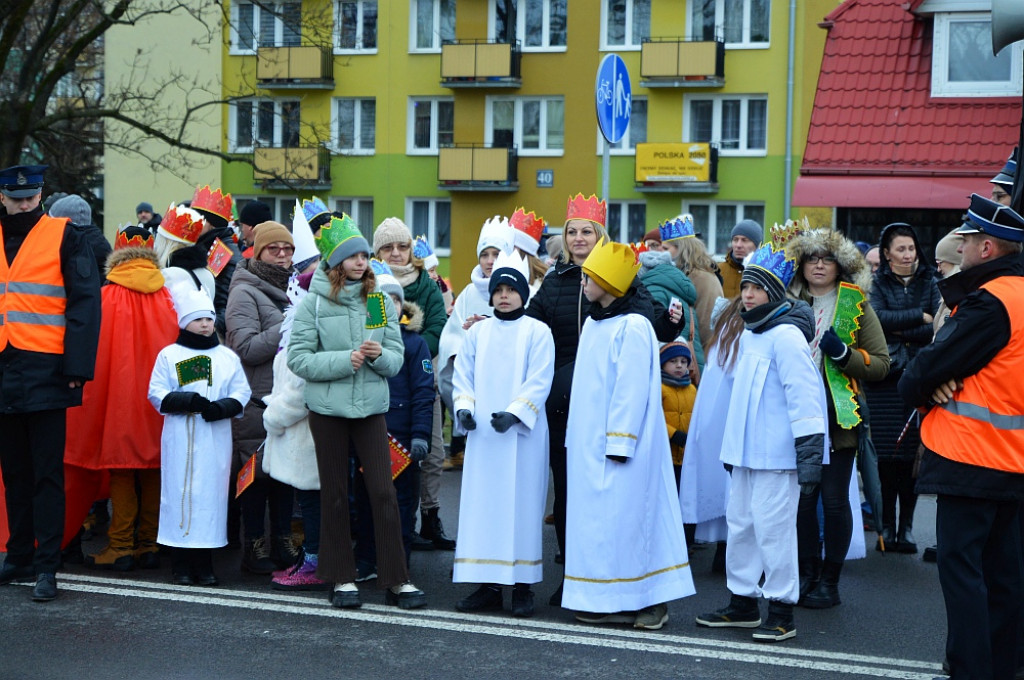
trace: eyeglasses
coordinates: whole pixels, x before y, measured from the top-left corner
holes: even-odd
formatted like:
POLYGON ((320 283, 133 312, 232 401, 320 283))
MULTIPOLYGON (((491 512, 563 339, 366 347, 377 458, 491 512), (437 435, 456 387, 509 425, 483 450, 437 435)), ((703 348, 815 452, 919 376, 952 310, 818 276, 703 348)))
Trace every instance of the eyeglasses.
POLYGON ((823 262, 827 264, 835 264, 837 261, 837 257, 830 255, 824 256, 810 256, 806 258, 805 262, 809 264, 818 264, 819 262, 823 262))
POLYGON ((294 253, 295 249, 292 245, 272 245, 274 244, 265 246, 265 249, 273 255, 284 254, 290 255, 294 253))

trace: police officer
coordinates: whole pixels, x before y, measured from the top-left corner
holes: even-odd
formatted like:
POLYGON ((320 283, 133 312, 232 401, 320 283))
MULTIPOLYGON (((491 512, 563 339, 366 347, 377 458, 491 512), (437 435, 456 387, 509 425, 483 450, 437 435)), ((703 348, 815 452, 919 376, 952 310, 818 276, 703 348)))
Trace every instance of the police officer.
POLYGON ((943 298, 954 310, 931 344, 921 349, 898 383, 901 395, 909 404, 930 408, 921 425, 921 439, 926 448, 917 483, 917 493, 937 493, 938 572, 947 610, 947 656, 953 680, 968 678, 1005 679, 1014 677, 1020 605, 1023 599, 1019 513, 1024 494, 1024 384, 1013 378, 1024 372, 1024 269, 1019 261, 1024 234, 1024 219, 1010 208, 974 194, 963 226, 956 232, 963 235, 961 272, 938 283, 943 298))
POLYGON ((92 378, 99 335, 101 300, 98 267, 86 238, 64 218, 47 217, 40 205, 45 166, 19 166, 0 170, 0 200, 6 212, 0 219, 0 442, 0 469, 3 477, 9 533, 4 564, 0 570, 0 586, 16 581, 35 581, 32 600, 49 601, 57 596, 55 573, 59 565, 65 515, 63 462, 66 408, 81 404, 83 382, 92 378))

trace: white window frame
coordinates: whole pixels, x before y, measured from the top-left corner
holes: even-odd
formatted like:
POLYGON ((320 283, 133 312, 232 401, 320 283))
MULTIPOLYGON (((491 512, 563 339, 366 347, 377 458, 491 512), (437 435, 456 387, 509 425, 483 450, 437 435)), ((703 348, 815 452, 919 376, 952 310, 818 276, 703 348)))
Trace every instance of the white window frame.
POLYGON ((948 13, 936 13, 934 17, 931 83, 931 96, 937 98, 1017 97, 1021 96, 1022 71, 1021 67, 1024 54, 1024 44, 1016 42, 1009 46, 1008 56, 1011 64, 1009 79, 1005 81, 948 82, 948 69, 950 24, 965 22, 991 21, 991 12, 950 12, 948 13))
POLYGON ((687 142, 708 141, 718 147, 718 153, 720 157, 730 156, 737 157, 763 157, 767 155, 767 149, 770 139, 768 94, 730 95, 701 95, 684 97, 684 115, 682 140, 687 142), (741 101, 739 133, 739 149, 726 149, 722 147, 722 101, 741 101), (765 101, 765 149, 748 149, 747 133, 749 105, 750 101, 765 101), (709 101, 713 101, 712 140, 697 140, 692 128, 691 104, 696 101, 709 101))
MULTIPOLYGON (((256 54, 259 47, 258 43, 259 37, 258 32, 253 34, 254 44, 250 46, 241 46, 240 41, 240 36, 237 29, 240 24, 239 12, 242 5, 251 6, 255 11, 255 17, 254 26, 258 28, 261 23, 260 14, 265 11, 269 11, 264 7, 268 5, 278 6, 286 4, 301 4, 300 0, 277 0, 273 2, 254 2, 250 0, 243 0, 243 2, 233 2, 231 6, 231 17, 229 51, 229 55, 251 55, 256 54)), ((281 46, 284 38, 284 23, 280 16, 275 16, 275 27, 274 46, 281 46)), ((302 27, 300 22, 299 32, 301 38, 302 27)))
POLYGON ((451 209, 451 198, 435 197, 407 197, 405 205, 405 221, 415 237, 424 233, 414 222, 413 204, 419 202, 425 202, 429 204, 429 222, 426 233, 427 240, 433 248, 435 253, 438 257, 449 257, 451 252, 450 244, 452 238, 451 209), (438 246, 436 218, 437 214, 436 206, 446 202, 449 206, 449 248, 438 246))
POLYGON ((438 103, 448 103, 452 105, 454 114, 454 97, 409 96, 407 107, 407 155, 424 156, 437 156, 439 152, 438 129, 438 103), (426 148, 416 148, 415 143, 415 109, 417 104, 430 104, 430 146, 426 148))
POLYGON ((274 121, 273 140, 263 148, 283 148, 283 132, 281 106, 287 103, 294 103, 299 105, 300 115, 300 143, 301 141, 301 101, 296 98, 284 98, 255 97, 231 101, 228 106, 228 152, 233 153, 252 153, 257 146, 264 146, 256 144, 256 127, 258 123, 258 117, 257 104, 263 102, 272 102, 274 106, 274 121), (248 146, 239 146, 237 142, 238 137, 237 120, 237 108, 247 104, 253 108, 252 123, 253 127, 252 132, 253 144, 248 146))
POLYGON ((372 245, 374 226, 374 201, 372 196, 369 197, 363 196, 356 197, 344 196, 338 197, 330 197, 329 204, 334 211, 346 213, 356 222, 364 236, 372 245), (343 210, 341 203, 346 201, 351 204, 352 210, 343 210), (369 217, 363 214, 367 208, 369 212, 369 217), (366 227, 360 221, 366 218, 366 227))
MULTIPOLYGON (((620 220, 618 225, 613 228, 611 224, 606 225, 606 230, 610 238, 615 241, 621 243, 629 243, 628 236, 628 219, 630 206, 640 205, 644 207, 646 223, 647 202, 642 200, 636 201, 617 201, 608 201, 609 215, 609 221, 612 205, 620 206, 620 220)), ((645 227, 641 234, 642 241, 642 235, 648 231, 645 227)))
MULTIPOLYGON (((610 145, 609 154, 612 156, 635 156, 636 150, 635 145, 631 143, 630 134, 634 118, 631 111, 630 123, 619 142, 610 145)), ((597 131, 597 155, 603 154, 605 139, 599 128, 597 131)), ((648 102, 647 96, 633 96, 631 99, 631 105, 639 101, 648 102)), ((648 115, 646 120, 649 121, 650 108, 648 104, 648 115)))
POLYGON ((708 201, 697 199, 682 201, 681 213, 693 213, 692 206, 708 206, 708 222, 701 224, 695 224, 695 231, 700 232, 707 247, 708 252, 714 254, 720 261, 731 248, 731 238, 725 243, 716 243, 717 211, 719 206, 728 206, 736 208, 736 221, 728 225, 729 232, 740 221, 747 218, 746 211, 751 208, 760 208, 762 213, 757 221, 762 223, 765 203, 756 201, 708 201))
POLYGON ((381 38, 380 21, 380 0, 352 0, 358 2, 359 12, 358 10, 356 48, 344 48, 340 46, 341 32, 341 0, 333 0, 334 27, 333 32, 333 51, 335 55, 353 54, 368 55, 377 54, 381 38), (377 46, 370 48, 361 47, 363 40, 362 34, 364 25, 363 17, 364 5, 368 2, 375 2, 378 11, 377 18, 377 46))
POLYGON ((271 196, 249 195, 232 195, 239 213, 246 203, 256 200, 263 202, 268 205, 273 219, 283 224, 291 225, 297 196, 287 196, 275 195, 271 196))
MULTIPOLYGON (((750 11, 751 12, 750 0, 743 0, 743 11, 742 40, 738 42, 726 42, 724 46, 728 49, 742 50, 747 49, 769 49, 771 39, 771 8, 773 3, 768 2, 768 24, 769 40, 753 42, 750 37, 751 29, 750 11)), ((715 0, 715 22, 716 33, 724 39, 725 35, 725 0, 715 0)), ((692 14, 693 6, 691 3, 687 18, 688 23, 692 26, 693 18, 692 14)))
POLYGON ((494 144, 493 107, 496 102, 512 101, 514 105, 513 122, 513 144, 519 156, 554 157, 564 156, 565 148, 565 125, 566 117, 564 96, 501 96, 487 96, 485 108, 485 141, 489 144, 494 144), (522 144, 523 130, 523 103, 536 101, 540 102, 539 111, 540 118, 538 134, 541 147, 537 149, 525 149, 522 144), (547 136, 547 101, 561 101, 563 108, 563 145, 561 149, 550 149, 546 148, 547 136))
MULTIPOLYGON (((522 52, 551 52, 555 53, 566 52, 568 45, 550 45, 551 0, 542 0, 542 31, 543 39, 541 45, 527 46, 525 38, 526 32, 526 23, 525 0, 516 0, 517 5, 522 5, 523 12, 517 8, 516 15, 516 37, 522 52)), ((492 40, 502 40, 505 36, 497 36, 496 0, 488 0, 488 34, 492 40)), ((566 2, 566 42, 568 42, 568 2, 566 2)))
MULTIPOLYGON (((609 2, 612 0, 601 0, 600 31, 600 51, 641 51, 641 42, 632 43, 633 29, 633 8, 635 0, 626 0, 626 22, 624 28, 624 43, 620 45, 613 45, 608 42, 608 24, 610 13, 609 2)), ((652 0, 644 0, 649 6, 653 4, 652 0)), ((650 38, 650 27, 648 27, 648 33, 646 37, 650 38)))
MULTIPOLYGON (((410 0, 409 53, 423 54, 440 53, 442 49, 443 39, 440 32, 441 20, 441 8, 442 0, 431 0, 433 15, 432 24, 433 28, 430 47, 417 47, 417 34, 418 28, 416 9, 418 0, 410 0)), ((456 0, 450 0, 454 13, 457 9, 456 0)), ((452 39, 456 38, 453 33, 452 39)))
POLYGON ((371 155, 375 154, 376 132, 376 125, 374 120, 374 146, 369 148, 361 148, 362 114, 361 102, 372 101, 376 104, 374 97, 336 97, 331 100, 331 120, 330 124, 331 148, 333 153, 344 155, 371 155), (338 132, 339 117, 338 112, 338 106, 341 101, 355 101, 353 120, 353 148, 341 148, 338 132))

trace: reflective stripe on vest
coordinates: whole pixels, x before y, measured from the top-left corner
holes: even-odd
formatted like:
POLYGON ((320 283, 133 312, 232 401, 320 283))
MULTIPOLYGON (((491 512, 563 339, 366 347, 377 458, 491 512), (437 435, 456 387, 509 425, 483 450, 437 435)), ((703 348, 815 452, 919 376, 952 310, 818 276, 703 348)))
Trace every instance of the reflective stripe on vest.
POLYGON ((12 264, 8 265, 2 236, 0 239, 0 351, 9 344, 19 349, 52 354, 62 354, 64 350, 66 297, 61 265, 60 251, 67 219, 43 216, 26 236, 12 264))
POLYGON ((1010 341, 981 370, 963 380, 963 389, 957 391, 952 401, 940 407, 932 408, 922 423, 921 436, 924 444, 941 456, 962 463, 1016 473, 1024 473, 1024 381, 1011 377, 1024 375, 1024 277, 1007 276, 994 279, 981 287, 1001 301, 1010 319, 1010 341))

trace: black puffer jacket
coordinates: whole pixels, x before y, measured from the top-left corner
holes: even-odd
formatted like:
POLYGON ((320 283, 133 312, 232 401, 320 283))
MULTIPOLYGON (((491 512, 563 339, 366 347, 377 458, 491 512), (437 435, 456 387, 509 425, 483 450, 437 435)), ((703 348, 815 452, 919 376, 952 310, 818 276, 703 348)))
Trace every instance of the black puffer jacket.
POLYGON ((231 283, 237 266, 243 259, 237 245, 234 241, 233 233, 230 227, 215 227, 199 237, 196 245, 206 256, 216 239, 220 238, 232 252, 229 262, 215 279, 214 309, 216 314, 215 325, 216 330, 222 334, 226 333, 225 312, 231 283))
POLYGON ((881 257, 881 265, 874 275, 870 298, 870 303, 878 317, 884 332, 891 361, 889 377, 896 380, 920 349, 931 342, 933 335, 933 324, 922 319, 924 312, 934 316, 941 302, 941 298, 935 280, 934 269, 927 264, 915 234, 914 239, 918 254, 918 266, 909 284, 905 285, 900 277, 893 273, 885 257, 881 257))
MULTIPOLYGON (((99 335, 101 312, 100 275, 87 235, 69 223, 65 228, 59 252, 66 297, 64 353, 60 355, 23 350, 9 345, 0 353, 0 412, 10 414, 64 408, 81 405, 82 389, 71 389, 68 384, 71 378, 92 380, 99 335)), ((2 220, 5 254, 11 263, 31 229, 43 214, 41 208, 33 212, 3 216, 2 220)))

